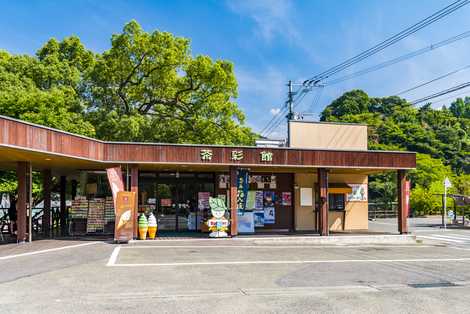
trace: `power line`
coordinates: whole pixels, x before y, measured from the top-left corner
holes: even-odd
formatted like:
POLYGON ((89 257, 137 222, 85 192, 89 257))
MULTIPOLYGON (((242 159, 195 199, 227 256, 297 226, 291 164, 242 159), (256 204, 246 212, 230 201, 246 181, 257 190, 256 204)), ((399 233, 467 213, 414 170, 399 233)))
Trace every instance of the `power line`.
MULTIPOLYGON (((265 132, 265 137, 269 136, 273 131, 277 129, 282 122, 285 117, 284 114, 286 114, 289 108, 285 107, 278 115, 276 121, 272 123, 272 124, 265 132)), ((293 109, 295 109, 297 105, 301 102, 306 95, 309 89, 307 88, 303 88, 298 92, 296 100, 294 100, 293 109)))
POLYGON ((333 85, 356 77, 373 72, 378 70, 395 64, 415 57, 434 50, 448 45, 466 38, 470 37, 470 30, 460 34, 449 38, 439 42, 414 51, 392 59, 378 64, 364 69, 326 82, 325 85, 333 85))
POLYGON ((353 65, 375 54, 384 49, 409 36, 415 33, 421 29, 437 21, 464 6, 470 3, 470 0, 459 0, 454 2, 424 19, 374 46, 351 58, 309 79, 304 81, 304 85, 315 85, 321 81, 353 65))
POLYGON ((457 73, 467 69, 470 68, 470 64, 466 66, 453 71, 449 72, 431 80, 421 83, 420 84, 415 86, 399 92, 392 95, 398 96, 409 92, 417 89, 424 86, 450 76, 457 73))
MULTIPOLYGON (((287 113, 288 109, 286 105, 287 105, 287 101, 285 104, 285 106, 278 108, 276 108, 280 111, 275 115, 272 118, 268 123, 262 130, 260 133, 263 135, 264 132, 265 134, 276 124, 278 120, 284 118, 284 115, 287 113)), ((293 100, 294 103, 298 101, 299 97, 299 90, 301 93, 301 91, 306 88, 301 88, 295 92, 293 93, 298 96, 293 100)))
POLYGON ((456 86, 443 90, 439 92, 435 93, 432 94, 416 100, 412 101, 411 104, 414 105, 433 99, 439 97, 453 92, 459 90, 470 87, 470 82, 466 82, 456 86))
POLYGON ((438 103, 446 100, 453 99, 451 98, 458 99, 455 97, 459 96, 464 95, 469 95, 470 93, 470 91, 466 91, 464 92, 455 94, 451 96, 434 101, 434 103, 438 103))

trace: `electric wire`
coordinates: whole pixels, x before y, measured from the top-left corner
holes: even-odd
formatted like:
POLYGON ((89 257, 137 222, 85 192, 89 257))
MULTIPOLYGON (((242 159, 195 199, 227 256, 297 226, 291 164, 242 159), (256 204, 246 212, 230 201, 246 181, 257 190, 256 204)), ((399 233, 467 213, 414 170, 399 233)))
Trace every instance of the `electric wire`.
POLYGON ((464 92, 455 94, 451 96, 440 99, 433 101, 433 103, 437 103, 451 99, 457 100, 455 99, 459 98, 458 96, 465 95, 467 95, 465 96, 470 95, 470 91, 466 91, 464 92))
MULTIPOLYGON (((284 107, 284 110, 279 113, 276 120, 265 132, 264 136, 266 137, 270 135, 273 131, 277 129, 282 122, 285 117, 284 114, 286 114, 288 109, 286 108, 288 107, 284 107)), ((306 95, 309 89, 305 88, 301 88, 303 89, 300 89, 297 95, 297 97, 293 102, 293 109, 301 102, 306 95)))
POLYGON ((470 68, 470 65, 467 65, 467 66, 460 68, 442 75, 438 77, 422 83, 413 87, 407 89, 394 94, 392 95, 399 96, 405 94, 409 92, 417 89, 424 86, 429 85, 429 84, 437 81, 450 76, 457 73, 467 69, 470 68))
POLYGON ((400 56, 378 64, 364 69, 329 81, 325 82, 325 85, 332 85, 337 84, 341 82, 379 70, 384 68, 410 59, 421 55, 434 50, 451 44, 466 38, 470 37, 470 30, 460 34, 449 38, 439 42, 400 56))
MULTIPOLYGON (((267 133, 265 132, 273 126, 276 122, 274 121, 276 120, 280 117, 284 116, 288 109, 287 106, 280 106, 280 107, 276 109, 279 109, 279 112, 273 116, 269 122, 267 124, 261 131, 260 133, 263 137, 263 133, 267 133)), ((300 88, 299 89, 295 94, 298 95, 299 91, 301 91, 303 88, 304 87, 300 88)), ((297 98, 292 101, 295 102, 297 98)))
POLYGON ((353 65, 379 52, 401 40, 432 24, 462 7, 470 3, 470 0, 458 0, 420 21, 400 32, 396 34, 355 56, 309 79, 304 81, 304 85, 315 85, 321 81, 353 65))
POLYGON ((470 87, 470 82, 466 82, 455 86, 429 95, 416 100, 409 102, 413 105, 414 105, 433 99, 462 89, 470 87))

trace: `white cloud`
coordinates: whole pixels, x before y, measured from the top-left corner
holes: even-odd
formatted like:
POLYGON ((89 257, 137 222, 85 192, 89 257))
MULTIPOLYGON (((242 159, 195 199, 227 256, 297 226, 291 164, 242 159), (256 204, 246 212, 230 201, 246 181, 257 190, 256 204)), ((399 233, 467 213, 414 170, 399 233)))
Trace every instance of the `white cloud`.
POLYGON ((293 19, 290 13, 293 9, 290 0, 258 0, 254 1, 250 0, 230 0, 226 2, 230 9, 240 15, 244 15, 250 17, 257 24, 257 32, 265 41, 271 41, 276 36, 281 36, 287 38, 298 39, 299 35, 294 26, 292 21, 293 19))
POLYGON ((270 111, 271 115, 275 116, 279 114, 280 110, 280 108, 271 108, 270 111))

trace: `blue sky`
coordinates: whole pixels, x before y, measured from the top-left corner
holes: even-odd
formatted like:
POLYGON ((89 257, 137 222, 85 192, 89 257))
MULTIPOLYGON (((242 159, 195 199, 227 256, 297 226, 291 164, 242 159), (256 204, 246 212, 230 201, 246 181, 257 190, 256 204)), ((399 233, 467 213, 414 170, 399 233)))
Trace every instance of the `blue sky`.
MULTIPOLYGON (((299 82, 343 61, 368 48, 449 4, 452 0, 397 0, 393 1, 365 0, 290 0, 190 1, 72 1, 16 1, 0 0, 0 49, 19 54, 32 54, 50 37, 61 39, 70 35, 78 35, 86 46, 93 51, 100 52, 109 48, 111 35, 121 31, 123 24, 134 18, 148 31, 158 30, 171 32, 191 39, 193 55, 204 54, 216 59, 226 59, 233 61, 239 84, 239 97, 237 101, 246 114, 248 124, 257 131, 263 128, 286 99, 286 84, 289 79, 299 82)), ((469 64, 470 38, 468 38, 397 65, 325 88, 318 103, 313 107, 314 92, 310 94, 296 107, 297 111, 319 113, 326 105, 345 91, 355 88, 363 89, 372 96, 384 96, 389 95, 469 64)), ((456 12, 399 43, 343 72, 339 76, 365 68, 470 30, 470 4, 456 12)), ((412 100, 469 80, 470 69, 405 95, 408 99, 412 100)), ((270 136, 283 138, 285 129, 282 125, 270 136)), ((437 108, 450 100, 434 103, 437 108)))

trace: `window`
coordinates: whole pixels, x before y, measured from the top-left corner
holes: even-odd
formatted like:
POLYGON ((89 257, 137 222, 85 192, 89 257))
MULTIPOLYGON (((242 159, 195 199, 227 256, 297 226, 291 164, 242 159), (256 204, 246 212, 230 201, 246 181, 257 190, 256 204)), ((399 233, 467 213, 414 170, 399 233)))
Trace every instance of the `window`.
POLYGON ((329 194, 329 210, 343 211, 345 208, 345 194, 329 194))

